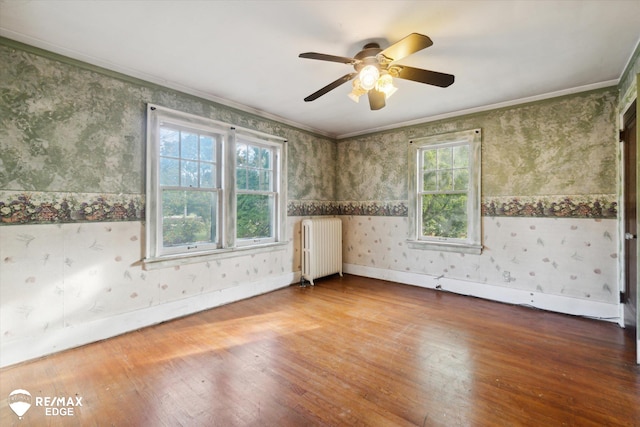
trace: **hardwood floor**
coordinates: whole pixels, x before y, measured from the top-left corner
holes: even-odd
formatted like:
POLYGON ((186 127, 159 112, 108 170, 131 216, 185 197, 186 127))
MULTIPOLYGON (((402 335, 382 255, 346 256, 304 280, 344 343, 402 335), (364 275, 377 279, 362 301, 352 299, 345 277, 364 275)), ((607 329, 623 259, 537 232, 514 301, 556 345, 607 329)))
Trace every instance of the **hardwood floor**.
POLYGON ((0 370, 0 425, 5 426, 65 425, 172 426, 505 426, 640 426, 640 369, 635 363, 634 341, 629 333, 615 324, 545 312, 441 292, 348 275, 317 280, 315 288, 294 286, 21 365, 0 370), (70 416, 47 416, 45 406, 35 406, 36 397, 55 396, 82 400, 70 416), (9 408, 7 396, 13 389, 26 389, 32 394, 32 406, 21 421, 9 408))

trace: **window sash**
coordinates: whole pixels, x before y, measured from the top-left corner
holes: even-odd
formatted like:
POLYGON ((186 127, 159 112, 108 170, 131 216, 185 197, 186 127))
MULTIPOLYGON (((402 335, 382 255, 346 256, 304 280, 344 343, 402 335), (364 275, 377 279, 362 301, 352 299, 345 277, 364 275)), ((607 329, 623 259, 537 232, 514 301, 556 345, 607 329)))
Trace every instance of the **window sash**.
POLYGON ((175 261, 191 262, 206 256, 233 256, 233 252, 240 246, 247 249, 267 244, 282 244, 287 241, 284 235, 286 216, 286 140, 249 129, 242 129, 217 121, 149 104, 147 130, 147 154, 146 251, 145 263, 150 266, 175 265, 175 261), (265 195, 273 201, 269 205, 269 235, 259 239, 236 239, 237 220, 236 216, 237 196, 244 193, 265 195), (202 194, 210 206, 211 214, 202 205, 199 212, 191 212, 189 204, 185 204, 187 214, 177 215, 177 202, 172 206, 173 212, 168 214, 174 223, 181 221, 197 229, 192 242, 171 236, 167 240, 165 234, 171 232, 170 227, 163 228, 164 219, 162 194, 173 191, 182 191, 189 195, 202 194), (269 158, 259 170, 263 172, 264 185, 256 190, 236 189, 236 144, 258 145, 269 158), (197 134, 199 143, 189 152, 171 146, 160 155, 160 128, 177 131, 179 139, 181 132, 197 134), (160 183, 160 160, 168 160, 178 162, 173 165, 177 171, 192 173, 192 179, 185 181, 180 178, 160 183), (213 175, 203 180, 202 171, 213 175), (202 153, 203 147, 214 152, 202 153))
POLYGON ((261 244, 275 241, 276 233, 276 217, 277 193, 273 192, 257 192, 241 191, 237 193, 238 207, 239 211, 241 208, 240 198, 244 198, 250 201, 253 195, 257 201, 256 204, 260 204, 261 200, 266 200, 266 208, 261 212, 263 216, 268 218, 259 218, 255 221, 245 218, 241 218, 239 213, 236 219, 238 225, 236 233, 237 243, 240 246, 251 244, 261 244), (245 198, 241 196, 250 196, 245 198), (265 228, 267 232, 264 232, 265 228))
POLYGON ((409 246, 413 248, 479 253, 481 249, 480 222, 480 151, 481 129, 464 131, 432 136, 411 141, 409 145, 409 221, 410 227, 409 246), (426 201, 438 201, 438 196, 442 196, 440 201, 446 200, 450 195, 455 202, 455 195, 467 195, 466 206, 462 212, 458 209, 451 218, 437 218, 434 212, 432 223, 423 214, 426 201), (459 224, 460 216, 466 216, 466 225, 459 224), (440 178, 448 174, 449 178, 441 185, 440 178), (437 156, 442 153, 444 158, 440 160, 437 156), (434 230, 442 230, 441 236, 434 230))
POLYGON ((176 187, 162 187, 161 191, 159 215, 161 225, 158 229, 158 254, 169 254, 185 252, 198 252, 220 248, 220 198, 220 191, 216 190, 176 187), (184 193, 185 199, 190 196, 200 195, 209 196, 211 203, 208 210, 209 222, 207 227, 207 217, 194 215, 192 210, 188 211, 187 200, 183 200, 183 214, 166 215, 165 195, 170 192, 177 193, 184 193), (178 225, 181 221, 188 235, 192 235, 194 239, 186 240, 184 232, 179 235, 170 232, 170 225, 178 225), (209 238, 197 240, 195 236, 205 236, 209 238), (171 245, 170 241, 184 240, 171 245), (181 235, 184 239, 178 239, 181 235))
MULTIPOLYGON (((254 244, 264 244, 276 241, 278 233, 278 217, 285 214, 279 211, 279 166, 280 150, 278 146, 270 143, 241 135, 236 144, 236 156, 240 147, 245 147, 246 160, 236 157, 236 176, 239 180, 239 171, 245 172, 246 181, 236 183, 236 242, 239 247, 254 244), (264 222, 264 218, 258 218, 255 222, 241 216, 239 199, 243 196, 249 196, 266 197, 266 204, 267 212, 268 220, 264 222), (258 189, 251 185, 251 180, 248 175, 252 171, 258 174, 258 189), (249 161, 249 152, 259 152, 259 161, 249 161), (261 173, 268 173, 270 178, 267 187, 263 185, 261 173), (268 153, 269 162, 265 163, 260 161, 265 159, 264 153, 268 153), (265 228, 270 232, 266 235, 257 231, 265 228), (242 165, 238 165, 242 160, 246 161, 242 165)), ((245 197, 245 201, 251 199, 249 197, 245 197)))
POLYGON ((437 144, 430 146, 425 146, 418 149, 418 181, 418 213, 420 219, 418 240, 441 240, 466 241, 469 225, 469 187, 467 182, 465 190, 455 190, 455 171, 466 171, 467 175, 471 173, 470 169, 471 165, 469 143, 465 141, 458 142, 437 144), (426 225, 429 219, 434 218, 437 213, 436 211, 433 217, 425 218, 425 196, 433 196, 432 201, 445 200, 450 198, 436 196, 454 196, 457 195, 466 195, 464 212, 449 212, 457 215, 448 217, 444 225, 445 218, 441 218, 440 221, 431 221, 431 226, 426 225), (425 175, 432 173, 434 178, 433 185, 427 185, 436 189, 425 192, 425 175), (466 158, 462 162, 454 155, 459 151, 466 151, 466 158), (434 230, 440 230, 440 234, 425 234, 425 227, 434 230), (430 164, 426 164, 426 156, 432 152, 435 156, 430 164), (464 226, 459 225, 461 214, 465 223, 464 226), (464 232, 453 232, 452 229, 459 229, 463 228, 464 232), (449 176, 449 183, 443 183, 445 176, 449 176), (466 167, 460 167, 460 163, 466 165, 466 167), (453 223, 459 224, 454 228, 453 223), (455 150, 465 148, 467 150, 455 150), (445 161, 440 157, 445 157, 445 161))

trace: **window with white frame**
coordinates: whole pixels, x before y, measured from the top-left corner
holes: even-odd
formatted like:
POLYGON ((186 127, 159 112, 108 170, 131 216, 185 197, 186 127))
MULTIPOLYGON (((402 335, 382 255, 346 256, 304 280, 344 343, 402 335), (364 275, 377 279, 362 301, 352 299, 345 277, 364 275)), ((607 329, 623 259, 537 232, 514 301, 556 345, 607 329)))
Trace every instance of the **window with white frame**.
POLYGON ((219 156, 224 138, 222 131, 214 128, 202 129, 169 121, 159 123, 157 143, 158 157, 157 179, 158 205, 157 217, 161 220, 162 226, 157 229, 160 254, 166 254, 192 250, 216 249, 220 247, 219 230, 221 184, 219 156))
POLYGON ((276 210, 278 194, 275 187, 275 183, 277 179, 277 168, 274 168, 274 162, 277 158, 277 147, 264 142, 241 137, 236 142, 236 236, 239 244, 246 244, 262 242, 270 242, 274 240, 276 210))
POLYGON ((221 256, 237 250, 248 250, 284 242, 285 200, 286 179, 285 172, 285 140, 280 138, 216 121, 149 104, 147 140, 146 263, 151 264, 169 260, 208 256, 221 256))
POLYGON ((410 200, 409 207, 410 232, 409 245, 413 248, 430 249, 471 253, 480 253, 482 248, 481 242, 480 203, 481 129, 476 129, 416 139, 410 142, 409 151, 409 168, 410 172, 409 187, 410 200))

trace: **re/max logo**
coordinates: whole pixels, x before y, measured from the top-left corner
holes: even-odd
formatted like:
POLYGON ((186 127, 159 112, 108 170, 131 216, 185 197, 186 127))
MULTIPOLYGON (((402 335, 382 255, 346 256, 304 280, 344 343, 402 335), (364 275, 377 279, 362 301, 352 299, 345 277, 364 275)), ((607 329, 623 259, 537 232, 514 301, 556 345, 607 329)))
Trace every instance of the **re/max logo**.
POLYGON ((82 397, 79 396, 74 397, 35 397, 35 407, 41 406, 45 408, 45 416, 75 416, 74 407, 82 407, 82 397))
POLYGON ((65 406, 72 406, 76 407, 78 406, 82 406, 82 396, 75 396, 75 401, 73 397, 35 397, 35 406, 58 406, 56 407, 65 406))

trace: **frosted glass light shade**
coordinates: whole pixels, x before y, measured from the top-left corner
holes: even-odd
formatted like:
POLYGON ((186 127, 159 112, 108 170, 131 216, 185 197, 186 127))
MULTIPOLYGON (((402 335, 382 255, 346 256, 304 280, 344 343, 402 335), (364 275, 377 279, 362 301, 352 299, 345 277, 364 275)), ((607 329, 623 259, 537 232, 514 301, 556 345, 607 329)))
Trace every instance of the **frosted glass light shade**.
POLYGON ((368 65, 363 68, 360 72, 359 77, 361 87, 365 90, 370 90, 374 88, 379 77, 379 72, 378 68, 372 65, 368 65))

